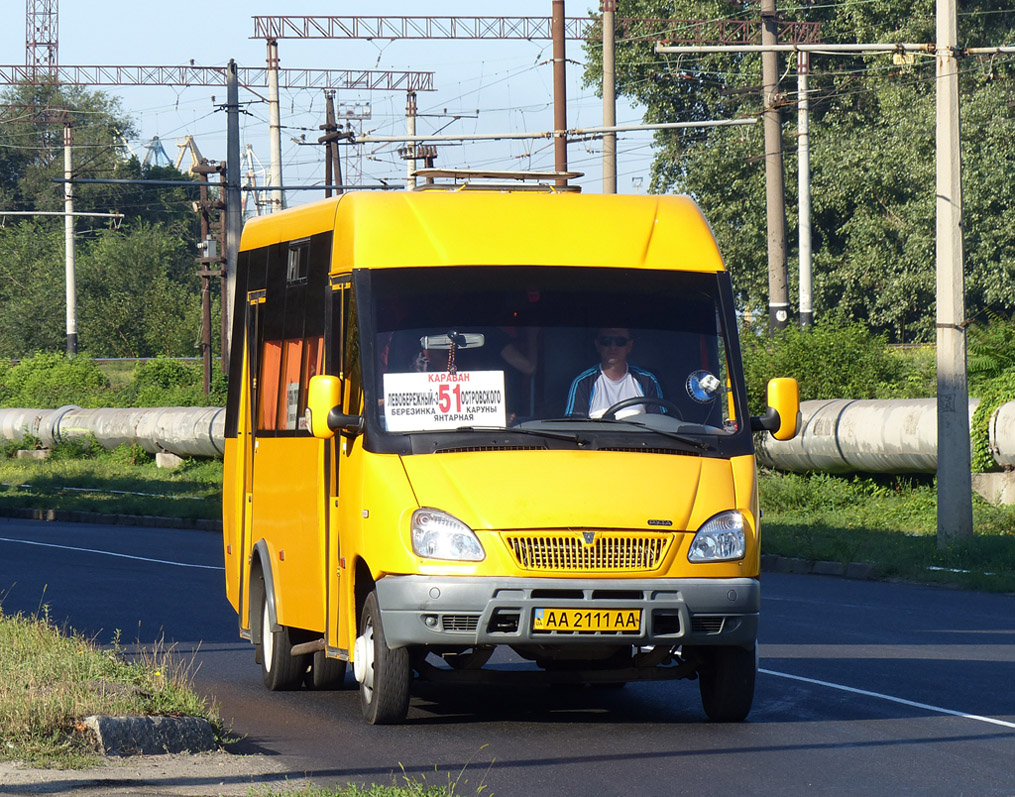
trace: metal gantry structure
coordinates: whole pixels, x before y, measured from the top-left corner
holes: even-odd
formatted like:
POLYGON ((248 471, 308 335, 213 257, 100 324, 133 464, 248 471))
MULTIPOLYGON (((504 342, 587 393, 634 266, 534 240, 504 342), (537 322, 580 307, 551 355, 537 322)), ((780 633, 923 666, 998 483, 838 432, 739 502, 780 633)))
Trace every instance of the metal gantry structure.
MULTIPOLYGON (((64 85, 98 86, 225 87, 227 80, 227 66, 177 65, 84 65, 66 66, 54 64, 46 72, 32 65, 0 65, 0 85, 13 85, 42 79, 64 85)), ((434 91, 434 72, 424 71, 282 68, 278 70, 279 88, 296 90, 301 89, 383 91, 434 91)), ((240 85, 248 89, 263 89, 268 87, 270 70, 266 67, 237 67, 240 85)))
MULTIPOLYGON (((252 39, 373 39, 552 40, 552 17, 490 16, 406 16, 372 17, 314 15, 253 16, 254 28, 252 39)), ((760 42, 761 24, 759 20, 685 20, 678 19, 617 17, 614 22, 626 41, 665 42, 673 44, 739 44, 760 42)), ((597 17, 564 17, 564 37, 569 40, 599 40, 602 36, 601 20, 597 17)), ((820 29, 819 23, 780 21, 779 39, 789 42, 817 42, 820 29)))
POLYGON ((33 80, 50 77, 58 63, 58 0, 26 0, 26 71, 31 75, 33 80))

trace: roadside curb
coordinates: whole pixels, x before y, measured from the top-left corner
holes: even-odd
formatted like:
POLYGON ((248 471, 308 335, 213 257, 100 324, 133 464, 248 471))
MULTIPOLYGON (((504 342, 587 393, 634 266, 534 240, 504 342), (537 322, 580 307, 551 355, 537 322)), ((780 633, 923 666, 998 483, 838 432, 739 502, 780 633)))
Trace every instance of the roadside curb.
POLYGON ((213 532, 222 534, 222 521, 200 518, 178 518, 146 515, 108 514, 96 512, 53 509, 0 507, 0 517, 55 522, 70 522, 149 527, 155 528, 189 529, 213 532))
POLYGON ((839 577, 857 580, 877 580, 875 564, 858 562, 846 563, 830 561, 813 561, 801 558, 790 557, 768 554, 762 554, 761 559, 761 568, 763 572, 822 575, 839 577))
POLYGON ((124 716, 94 715, 84 718, 84 725, 93 733, 100 754, 107 756, 151 755, 208 752, 218 749, 210 722, 202 718, 187 716, 124 716))

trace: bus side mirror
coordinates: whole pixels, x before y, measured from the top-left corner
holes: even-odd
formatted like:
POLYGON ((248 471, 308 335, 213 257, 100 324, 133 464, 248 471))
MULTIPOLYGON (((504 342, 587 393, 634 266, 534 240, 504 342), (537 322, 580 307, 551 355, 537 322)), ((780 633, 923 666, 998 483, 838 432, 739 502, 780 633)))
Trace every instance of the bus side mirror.
POLYGON ((776 440, 787 441, 796 436, 800 423, 799 389, 796 380, 791 378, 775 378, 768 382, 768 408, 765 415, 751 417, 751 431, 770 431, 776 440))
POLYGON ((318 375, 311 378, 309 385, 307 410, 308 426, 314 437, 321 439, 331 439, 337 430, 357 434, 362 431, 363 419, 358 415, 348 415, 341 412, 342 381, 336 377, 329 375, 318 375))

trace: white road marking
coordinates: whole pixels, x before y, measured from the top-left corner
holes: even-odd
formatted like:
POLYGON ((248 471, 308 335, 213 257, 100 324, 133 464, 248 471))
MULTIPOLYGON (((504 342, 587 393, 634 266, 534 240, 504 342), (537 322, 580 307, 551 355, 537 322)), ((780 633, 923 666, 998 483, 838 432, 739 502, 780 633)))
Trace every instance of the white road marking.
POLYGON ((880 699, 936 713, 948 715, 1015 729, 1015 723, 993 718, 970 714, 874 692, 825 681, 759 668, 758 672, 766 674, 848 692, 856 694, 880 699))
POLYGON ((224 567, 185 563, 138 556, 101 550, 19 539, 0 537, 0 542, 6 542, 52 548, 96 554, 139 561, 191 568, 224 571, 224 567))

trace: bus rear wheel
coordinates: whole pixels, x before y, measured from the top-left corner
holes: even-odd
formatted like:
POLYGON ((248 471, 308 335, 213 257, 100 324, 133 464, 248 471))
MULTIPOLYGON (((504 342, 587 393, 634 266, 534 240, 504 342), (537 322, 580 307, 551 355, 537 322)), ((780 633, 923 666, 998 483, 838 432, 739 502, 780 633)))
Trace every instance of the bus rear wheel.
POLYGON ((747 649, 739 647, 700 647, 697 652, 701 662, 698 669, 700 691, 703 707, 709 719, 715 722, 740 722, 747 718, 752 706, 757 669, 756 644, 747 649))
POLYGON ((390 649, 385 640, 376 592, 372 592, 366 599, 362 612, 359 631, 355 646, 354 667, 356 678, 360 685, 360 703, 364 719, 371 725, 396 724, 404 720, 408 711, 410 678, 411 674, 409 653, 406 648, 390 649))
POLYGON ((337 690, 343 688, 346 671, 346 662, 341 660, 327 657, 325 651, 321 650, 314 653, 309 668, 306 672, 304 682, 308 689, 319 691, 337 690))
POLYGON ((270 691, 286 691, 299 688, 302 683, 309 664, 308 656, 291 656, 292 645, 291 632, 288 627, 279 624, 276 631, 272 631, 267 597, 263 595, 261 619, 262 652, 261 661, 263 683, 270 691))

